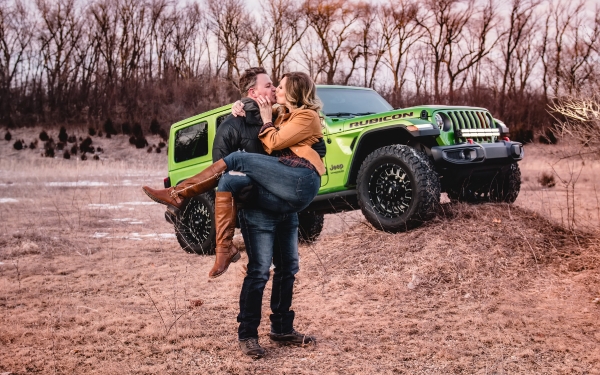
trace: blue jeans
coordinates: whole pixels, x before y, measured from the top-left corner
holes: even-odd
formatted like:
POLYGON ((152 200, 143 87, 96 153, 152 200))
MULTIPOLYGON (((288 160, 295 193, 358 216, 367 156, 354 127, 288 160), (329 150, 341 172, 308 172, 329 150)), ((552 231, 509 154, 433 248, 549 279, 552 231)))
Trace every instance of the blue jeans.
POLYGON ((245 208, 238 211, 238 217, 248 256, 247 274, 243 282, 240 297, 240 312, 237 318, 239 323, 238 338, 244 340, 251 338, 258 338, 258 327, 260 323, 263 292, 270 275, 271 261, 275 266, 274 270, 272 290, 270 305, 272 313, 270 317, 272 333, 289 333, 293 330, 294 311, 290 310, 295 276, 299 269, 298 245, 298 218, 296 213, 281 214, 259 209, 249 209, 245 208))
POLYGON ((286 213, 299 212, 308 206, 317 194, 320 187, 320 177, 316 172, 308 168, 298 167, 291 167, 281 163, 277 157, 237 151, 230 154, 224 158, 228 171, 241 172, 245 175, 226 173, 219 179, 218 190, 231 192, 235 196, 244 186, 255 185, 258 191, 255 206, 279 213, 286 213))

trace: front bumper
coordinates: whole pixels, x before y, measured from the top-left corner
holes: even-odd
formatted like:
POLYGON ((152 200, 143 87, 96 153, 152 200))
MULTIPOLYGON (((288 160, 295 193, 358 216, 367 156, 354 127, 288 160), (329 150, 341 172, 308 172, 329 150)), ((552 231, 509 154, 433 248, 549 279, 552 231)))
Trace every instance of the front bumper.
POLYGON ((436 165, 455 166, 461 166, 483 164, 498 164, 513 163, 521 160, 524 155, 523 145, 519 142, 507 141, 501 141, 493 143, 467 143, 449 146, 436 146, 431 148, 432 155, 436 165))

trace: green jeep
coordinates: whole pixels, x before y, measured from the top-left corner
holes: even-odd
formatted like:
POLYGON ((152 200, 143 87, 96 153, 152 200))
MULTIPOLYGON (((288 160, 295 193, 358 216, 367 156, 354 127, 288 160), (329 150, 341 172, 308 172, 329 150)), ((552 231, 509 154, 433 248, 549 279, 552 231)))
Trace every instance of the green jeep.
MULTIPOLYGON (((508 137, 509 130, 504 123, 496 119, 484 108, 447 106, 423 106, 395 109, 373 89, 342 86, 317 86, 318 95, 324 104, 322 126, 328 153, 324 159, 327 171, 322 177, 319 193, 308 208, 299 214, 300 223, 299 234, 301 241, 315 241, 323 228, 323 214, 360 209, 369 222, 378 229, 391 232, 405 231, 431 218, 440 200, 440 192, 446 192, 450 199, 471 202, 514 202, 520 190, 520 172, 517 162, 523 158, 523 147, 521 143, 510 141, 508 137)), ((175 123, 170 130, 168 164, 169 173, 164 186, 169 187, 199 172, 211 164, 212 146, 217 127, 230 114, 231 104, 175 123)), ((184 210, 177 215, 167 210, 164 217, 174 225, 178 240, 183 249, 190 253, 209 254, 214 252, 214 193, 207 193, 189 200, 184 210)))

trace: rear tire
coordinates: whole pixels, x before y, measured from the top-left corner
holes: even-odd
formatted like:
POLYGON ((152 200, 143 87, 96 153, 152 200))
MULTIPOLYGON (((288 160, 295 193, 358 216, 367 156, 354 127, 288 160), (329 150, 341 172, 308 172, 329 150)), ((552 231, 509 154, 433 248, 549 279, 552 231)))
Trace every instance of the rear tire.
POLYGON ((433 217, 440 200, 440 181, 426 154, 404 145, 393 145, 380 148, 369 154, 362 164, 358 173, 357 184, 357 194, 358 202, 364 215, 371 224, 378 229, 390 232, 396 232, 405 231, 419 225, 433 217))
POLYGON ((303 211, 298 213, 299 226, 298 229, 298 238, 300 243, 310 244, 316 241, 320 234, 323 228, 324 222, 324 214, 316 212, 307 211, 303 211))
POLYGON ((215 253, 214 203, 215 196, 213 191, 191 198, 179 214, 173 218, 176 237, 182 249, 188 253, 202 255, 211 255, 215 253))

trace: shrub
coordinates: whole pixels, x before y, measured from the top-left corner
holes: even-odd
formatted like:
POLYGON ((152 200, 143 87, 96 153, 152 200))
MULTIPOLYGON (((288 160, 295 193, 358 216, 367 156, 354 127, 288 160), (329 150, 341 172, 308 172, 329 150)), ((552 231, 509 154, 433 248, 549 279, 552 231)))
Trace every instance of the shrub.
POLYGON ((104 152, 103 148, 102 148, 98 146, 97 148, 96 146, 96 152, 100 153, 104 152))
POLYGON ((92 139, 89 137, 88 137, 84 140, 83 140, 79 147, 80 151, 83 153, 89 152, 93 152, 92 149, 91 144, 92 146, 92 139))
POLYGON ((157 135, 159 132, 161 128, 161 127, 157 119, 155 118, 154 117, 151 121, 150 126, 150 131, 152 135, 157 135))
POLYGON ((73 136, 69 136, 67 140, 69 144, 70 143, 76 143, 77 141, 77 139, 75 135, 71 135, 73 136))
POLYGON ((63 158, 66 159, 70 159, 71 155, 67 149, 63 154, 63 158))
POLYGON ((77 144, 76 144, 71 147, 70 152, 72 155, 76 155, 78 151, 78 149, 77 144))
POLYGON ((538 179, 538 181, 542 187, 551 188, 556 185, 556 181, 555 180, 554 175, 546 172, 543 172, 541 176, 538 179))
POLYGON ((61 126, 58 136, 59 141, 63 143, 66 143, 69 137, 64 126, 61 126))
POLYGON ((96 134, 96 129, 94 128, 90 127, 89 126, 88 131, 89 136, 95 136, 96 134))
POLYGON ((149 145, 145 137, 141 136, 142 137, 136 137, 135 144, 136 148, 139 149, 144 148, 149 145))
POLYGON ((136 138, 135 136, 131 136, 129 139, 129 143, 133 145, 137 144, 136 143, 136 138))
POLYGON ((48 140, 49 138, 49 137, 45 130, 42 130, 39 135, 39 139, 44 142, 48 140))
POLYGON ((159 147, 156 148, 156 153, 161 153, 161 148, 159 147))
POLYGON ((46 157, 52 157, 52 159, 55 155, 55 153, 54 148, 45 148, 44 155, 46 157))
POLYGON ((116 129, 115 129, 113 121, 109 118, 107 118, 103 125, 103 129, 106 134, 106 138, 110 138, 110 135, 116 135, 117 133, 116 129))
POLYGON ((143 136, 143 130, 140 123, 135 123, 133 126, 132 130, 132 134, 137 138, 142 138, 143 136))
POLYGON ((23 148, 23 144, 21 140, 18 140, 14 142, 13 146, 15 150, 22 150, 23 148))
POLYGON ((147 150, 148 154, 149 153, 153 152, 153 148, 151 145, 147 150))
POLYGON ((5 139, 6 141, 10 141, 12 138, 12 136, 10 132, 8 130, 5 134, 4 140, 5 139))
POLYGON ((121 126, 122 129, 122 133, 126 135, 130 135, 131 133, 131 127, 129 123, 128 122, 124 122, 121 126))
POLYGON ((547 128, 544 132, 544 133, 540 135, 538 139, 539 143, 546 144, 557 144, 558 140, 555 134, 555 133, 551 128, 547 128))
POLYGON ((38 144, 38 140, 37 139, 35 140, 31 142, 30 141, 29 148, 33 150, 34 149, 36 149, 38 144))
POLYGON ((56 149, 62 151, 64 148, 65 144, 62 142, 58 142, 56 145, 56 149))
POLYGON ((56 146, 53 139, 51 138, 49 138, 44 144, 44 149, 46 150, 50 150, 51 148, 53 153, 56 146))
POLYGON ((158 132, 158 135, 166 142, 168 139, 168 134, 166 130, 162 128, 160 128, 158 132))
POLYGON ((94 155, 93 158, 93 160, 99 160, 100 159, 98 155, 94 155))
POLYGON ((85 153, 82 154, 80 159, 83 161, 87 160, 87 157, 85 153))

